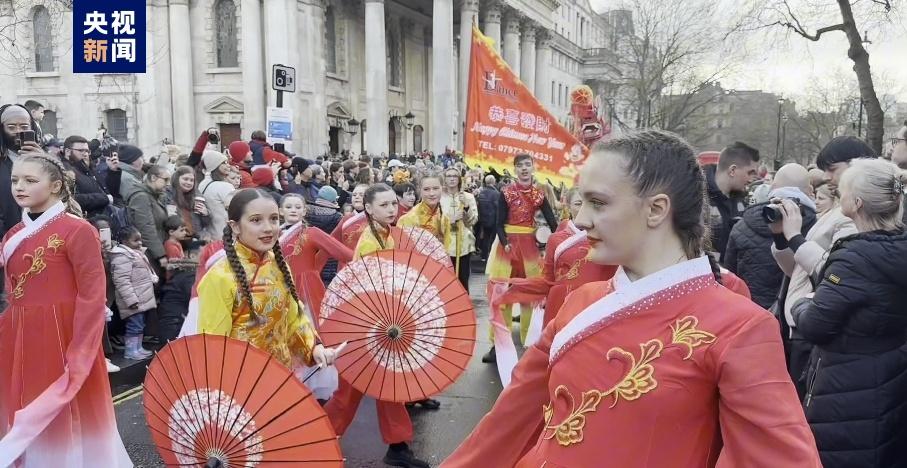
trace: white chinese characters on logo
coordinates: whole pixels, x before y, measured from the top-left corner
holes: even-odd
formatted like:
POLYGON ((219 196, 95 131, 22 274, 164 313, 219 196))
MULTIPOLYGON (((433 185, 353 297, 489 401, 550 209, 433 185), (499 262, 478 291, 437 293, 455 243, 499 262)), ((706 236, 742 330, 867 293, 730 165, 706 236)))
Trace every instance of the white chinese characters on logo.
POLYGON ((113 17, 112 27, 115 35, 135 35, 135 11, 114 11, 112 15, 113 17))
POLYGON ((96 31, 101 34, 107 34, 106 26, 108 25, 105 14, 97 11, 87 13, 83 24, 85 28, 82 33, 88 35, 94 31, 96 31))
POLYGON ((136 42, 134 38, 127 39, 117 38, 113 40, 113 47, 114 49, 112 58, 112 62, 125 61, 133 63, 135 62, 135 56, 136 42))
POLYGON ((499 106, 491 106, 489 109, 489 119, 493 122, 499 122, 503 120, 504 116, 504 109, 499 106))

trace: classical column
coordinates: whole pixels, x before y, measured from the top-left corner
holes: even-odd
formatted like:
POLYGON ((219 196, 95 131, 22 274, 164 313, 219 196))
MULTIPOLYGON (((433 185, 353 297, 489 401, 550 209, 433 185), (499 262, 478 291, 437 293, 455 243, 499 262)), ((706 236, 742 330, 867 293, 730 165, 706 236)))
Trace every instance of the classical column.
POLYGON ((497 3, 493 3, 488 5, 484 13, 483 19, 484 27, 483 33, 494 41, 494 48, 499 54, 501 51, 501 6, 497 3))
POLYGON ((519 77, 520 73, 520 19, 515 12, 509 12, 505 17, 504 22, 503 53, 503 57, 514 73, 519 77))
POLYGON ((192 75, 193 66, 191 44, 190 21, 188 0, 171 0, 169 4, 169 24, 170 28, 169 43, 171 62, 172 102, 174 133, 174 143, 191 148, 200 129, 195 128, 194 115, 194 91, 192 75))
POLYGON ((479 4, 479 0, 462 0, 461 5, 459 50, 458 99, 458 118, 456 124, 458 129, 462 128, 461 122, 465 121, 469 70, 471 51, 472 26, 476 23, 478 14, 479 4))
POLYGON ((387 59, 385 32, 384 0, 365 0, 365 37, 366 99, 368 130, 366 136, 366 151, 370 154, 378 155, 388 152, 388 127, 389 117, 388 113, 387 92, 388 88, 386 75, 387 59))
POLYGON ((551 31, 544 29, 538 31, 536 39, 535 80, 535 96, 543 105, 550 109, 551 105, 550 79, 551 57, 552 52, 551 45, 551 31))
POLYGON ((261 8, 259 0, 242 0, 241 7, 242 75, 243 106, 242 135, 246 138, 252 131, 265 129, 265 108, 266 104, 265 89, 265 74, 270 74, 270 69, 266 69, 263 64, 261 20, 261 8))
POLYGON ((532 22, 527 20, 523 26, 521 40, 520 78, 529 90, 533 91, 535 87, 536 61, 536 33, 535 26, 532 22))
POLYGON ((442 152, 452 144, 455 123, 454 114, 456 107, 455 91, 452 80, 453 70, 453 7, 452 0, 433 0, 432 23, 432 45, 431 132, 431 145, 429 149, 437 154, 442 152))
MULTIPOLYGON (((287 10, 288 8, 286 0, 267 0, 263 2, 266 28, 264 32, 265 42, 265 55, 266 61, 265 66, 267 74, 270 78, 271 71, 274 64, 281 64, 293 67, 297 66, 290 58, 288 43, 288 34, 289 26, 287 10)), ((285 103, 291 100, 285 96, 285 103)), ((276 102, 276 93, 274 101, 276 102)))

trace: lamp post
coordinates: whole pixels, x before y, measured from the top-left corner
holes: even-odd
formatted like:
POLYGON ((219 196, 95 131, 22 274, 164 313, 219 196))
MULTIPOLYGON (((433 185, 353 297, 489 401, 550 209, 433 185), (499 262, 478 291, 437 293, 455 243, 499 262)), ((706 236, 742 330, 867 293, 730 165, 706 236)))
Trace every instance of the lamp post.
POLYGON ((781 141, 779 162, 782 163, 784 162, 784 156, 786 152, 786 127, 789 121, 788 115, 785 112, 782 116, 782 120, 781 141))
MULTIPOLYGON (((357 134, 359 130, 360 122, 354 118, 350 118, 346 123, 344 131, 350 135, 351 142, 350 147, 352 147, 352 138, 357 134)), ((362 151, 362 149, 359 150, 362 151)))
POLYGON ((781 125, 782 109, 785 99, 780 97, 777 101, 778 103, 777 125, 776 142, 776 149, 775 156, 773 162, 773 170, 778 170, 778 162, 780 154, 781 136, 781 125))
MULTIPOLYGON (((404 115, 404 120, 407 131, 409 131, 413 128, 415 116, 411 111, 404 115)), ((408 151, 407 147, 409 146, 407 139, 404 139, 404 157, 408 151)), ((407 132, 407 136, 409 136, 409 132, 407 132)))

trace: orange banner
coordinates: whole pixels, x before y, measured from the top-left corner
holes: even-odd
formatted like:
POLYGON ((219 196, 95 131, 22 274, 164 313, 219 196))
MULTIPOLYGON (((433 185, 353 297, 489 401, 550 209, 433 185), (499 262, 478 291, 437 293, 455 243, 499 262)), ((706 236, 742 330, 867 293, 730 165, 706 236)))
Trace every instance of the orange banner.
POLYGON ((536 168, 536 179, 541 182, 549 182, 556 186, 563 182, 567 187, 572 186, 579 167, 588 155, 588 149, 583 145, 547 111, 531 92, 514 74, 506 63, 493 48, 493 41, 485 36, 474 25, 471 52, 468 99, 464 140, 464 154, 467 164, 488 170, 492 168, 503 175, 505 169, 512 174, 514 155, 525 153, 533 156, 536 168))

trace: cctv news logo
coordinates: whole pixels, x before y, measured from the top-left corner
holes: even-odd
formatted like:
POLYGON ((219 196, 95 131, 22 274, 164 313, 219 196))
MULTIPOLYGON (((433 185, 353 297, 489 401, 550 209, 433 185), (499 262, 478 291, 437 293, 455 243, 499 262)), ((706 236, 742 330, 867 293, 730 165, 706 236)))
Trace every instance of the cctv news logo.
POLYGON ((144 73, 146 69, 146 29, 145 0, 74 0, 73 5, 73 73, 144 73))

